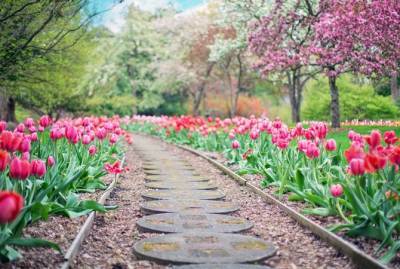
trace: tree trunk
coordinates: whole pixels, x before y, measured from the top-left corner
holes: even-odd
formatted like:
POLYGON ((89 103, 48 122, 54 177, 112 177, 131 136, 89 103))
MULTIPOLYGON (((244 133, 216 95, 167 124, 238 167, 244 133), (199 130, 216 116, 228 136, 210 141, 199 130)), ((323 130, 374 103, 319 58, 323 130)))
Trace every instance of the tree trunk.
POLYGON ((339 92, 336 83, 336 77, 329 77, 329 83, 331 99, 331 107, 332 127, 335 128, 339 128, 340 126, 340 116, 339 97, 339 92))
POLYGON ((0 88, 0 120, 5 121, 7 120, 8 110, 7 111, 8 106, 7 105, 8 101, 8 97, 5 92, 5 90, 4 88, 0 88))
POLYGON ((16 103, 14 98, 10 97, 8 98, 7 107, 7 122, 17 122, 16 117, 15 111, 16 107, 16 103))
POLYGON ((398 80, 398 72, 396 71, 392 73, 391 78, 391 94, 394 102, 397 102, 399 98, 398 80))
POLYGON ((288 83, 289 99, 290 99, 292 122, 296 123, 301 121, 300 116, 301 91, 302 90, 298 88, 301 86, 300 79, 300 77, 297 70, 287 71, 288 83))
POLYGON ((202 99, 203 101, 205 87, 207 82, 207 80, 210 75, 214 65, 214 63, 210 63, 207 67, 206 73, 203 79, 197 89, 194 96, 193 113, 194 116, 198 116, 199 114, 199 110, 202 99))

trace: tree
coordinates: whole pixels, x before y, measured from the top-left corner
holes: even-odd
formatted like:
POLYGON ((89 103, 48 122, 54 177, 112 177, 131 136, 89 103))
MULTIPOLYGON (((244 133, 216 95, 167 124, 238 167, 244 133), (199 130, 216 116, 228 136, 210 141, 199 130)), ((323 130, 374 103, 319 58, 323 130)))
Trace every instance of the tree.
POLYGON ((273 7, 269 13, 254 24, 249 35, 249 49, 258 56, 259 60, 256 64, 262 75, 265 76, 276 72, 285 74, 287 79, 289 95, 292 113, 292 119, 295 123, 300 121, 300 112, 303 90, 307 81, 319 71, 311 68, 309 64, 311 55, 308 48, 313 40, 313 26, 317 12, 315 6, 311 1, 306 0, 304 1, 275 1, 273 7))
POLYGON ((217 62, 222 69, 230 92, 230 116, 233 117, 236 113, 238 100, 241 93, 246 91, 250 87, 249 70, 250 65, 249 60, 251 59, 248 50, 248 41, 249 25, 252 21, 257 20, 268 11, 269 7, 265 0, 246 1, 240 0, 224 0, 219 8, 221 17, 216 23, 220 28, 231 29, 232 34, 224 36, 220 35, 217 36, 214 43, 210 47, 211 51, 210 56, 210 61, 217 62))
MULTIPOLYGON (((17 97, 29 92, 31 89, 20 88, 16 87, 19 80, 27 80, 26 75, 32 73, 28 68, 34 66, 33 62, 37 59, 49 58, 54 51, 58 51, 65 50, 75 45, 82 37, 85 33, 85 30, 93 17, 103 12, 95 10, 89 8, 89 0, 77 0, 69 1, 65 0, 55 1, 24 1, 20 0, 10 1, 1 1, 0 8, 0 119, 15 121, 15 104, 17 97), (74 38, 69 39, 69 43, 63 42, 67 36, 74 36, 74 38)), ((41 79, 37 77, 35 79, 41 79)))
POLYGON ((369 76, 374 75, 380 76, 390 74, 397 71, 397 67, 400 57, 400 3, 396 0, 374 1, 359 0, 331 1, 326 1, 320 2, 320 16, 314 27, 315 33, 313 42, 310 47, 310 51, 317 56, 316 63, 325 69, 328 76, 331 96, 332 100, 331 104, 332 124, 333 127, 340 127, 339 94, 336 84, 337 77, 342 73, 350 71, 365 74, 369 76))

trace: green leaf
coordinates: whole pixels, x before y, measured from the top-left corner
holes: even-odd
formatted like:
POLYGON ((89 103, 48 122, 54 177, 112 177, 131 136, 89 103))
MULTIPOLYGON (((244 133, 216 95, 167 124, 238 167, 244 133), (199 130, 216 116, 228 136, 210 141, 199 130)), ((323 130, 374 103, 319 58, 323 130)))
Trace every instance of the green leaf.
POLYGON ((55 243, 45 240, 37 238, 19 238, 15 239, 11 239, 7 241, 8 244, 23 247, 42 247, 51 248, 56 250, 59 252, 61 252, 61 248, 55 243))
POLYGON ((328 216, 332 215, 332 212, 327 208, 323 208, 319 207, 321 208, 305 209, 304 209, 301 211, 305 214, 314 215, 324 216, 328 216))

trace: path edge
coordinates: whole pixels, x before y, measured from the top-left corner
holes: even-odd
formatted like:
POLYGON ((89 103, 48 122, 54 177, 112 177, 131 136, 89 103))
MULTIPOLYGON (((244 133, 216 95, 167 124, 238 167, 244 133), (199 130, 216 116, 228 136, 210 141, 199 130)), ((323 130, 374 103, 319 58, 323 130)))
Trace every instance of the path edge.
MULTIPOLYGON (((94 211, 89 214, 84 223, 80 228, 77 235, 66 252, 64 256, 64 261, 60 267, 60 269, 69 269, 79 251, 80 248, 83 242, 89 234, 93 225, 96 216, 96 212, 94 211)), ((121 174, 117 174, 104 192, 100 197, 98 201, 101 205, 104 205, 106 201, 109 197, 111 193, 114 189, 121 174)), ((121 167, 125 161, 125 156, 121 162, 121 167)))
POLYGON ((171 143, 158 138, 164 142, 194 154, 208 161, 218 169, 223 172, 241 185, 245 186, 253 192, 268 202, 272 204, 276 205, 293 219, 297 221, 301 225, 307 228, 324 241, 336 248, 336 249, 350 257, 357 267, 361 269, 367 268, 372 269, 387 269, 389 268, 371 256, 360 250, 358 247, 324 228, 320 225, 294 210, 277 199, 264 191, 236 173, 224 165, 196 150, 186 146, 171 143))

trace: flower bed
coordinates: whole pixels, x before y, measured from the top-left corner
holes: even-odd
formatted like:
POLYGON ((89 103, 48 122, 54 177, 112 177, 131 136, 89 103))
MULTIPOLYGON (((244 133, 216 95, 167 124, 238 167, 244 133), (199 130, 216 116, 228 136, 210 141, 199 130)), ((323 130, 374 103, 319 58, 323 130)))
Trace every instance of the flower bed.
POLYGON ((22 236, 25 227, 41 220, 46 220, 52 215, 60 215, 71 218, 82 216, 94 211, 105 212, 107 208, 93 200, 80 200, 79 193, 92 193, 99 189, 105 189, 106 185, 101 178, 107 173, 118 173, 123 172, 119 161, 122 157, 123 153, 119 144, 120 137, 124 137, 128 143, 132 142, 130 135, 120 128, 121 119, 117 117, 111 118, 97 117, 70 119, 64 119, 54 122, 48 116, 44 116, 37 122, 30 118, 21 123, 12 131, 5 130, 7 126, 5 122, 0 122, 0 252, 0 258, 2 262, 13 260, 21 257, 17 247, 49 247, 59 250, 59 246, 54 243, 37 238, 27 238, 22 236))
POLYGON ((340 223, 335 223, 330 226, 331 230, 337 232, 341 231, 352 237, 366 237, 381 242, 375 249, 375 256, 379 256, 382 262, 387 263, 395 258, 400 247, 398 236, 400 219, 399 214, 400 205, 398 196, 399 182, 398 166, 400 162, 400 149, 396 135, 393 131, 387 131, 383 135, 378 131, 373 131, 368 135, 363 136, 353 131, 349 131, 350 147, 342 150, 334 139, 327 139, 328 129, 326 123, 312 122, 305 129, 300 123, 292 129, 279 120, 272 121, 264 118, 209 119, 188 117, 145 117, 137 116, 132 119, 131 130, 137 130, 160 136, 170 142, 189 145, 195 148, 210 151, 221 152, 231 163, 239 166, 238 174, 261 174, 260 185, 265 188, 273 188, 279 197, 286 197, 290 201, 297 201, 306 204, 302 209, 302 213, 321 216, 328 219, 335 216, 341 219, 340 223))

